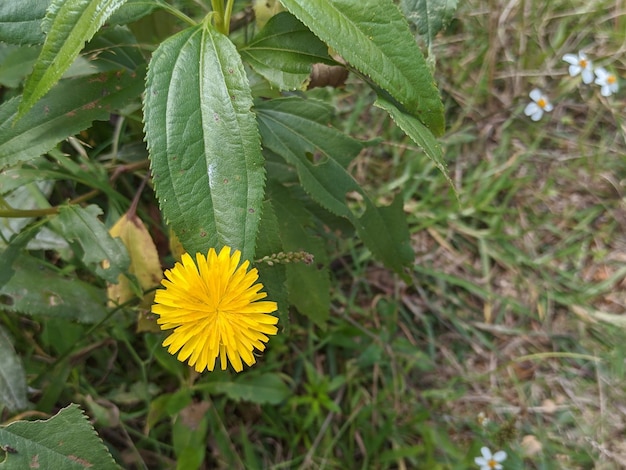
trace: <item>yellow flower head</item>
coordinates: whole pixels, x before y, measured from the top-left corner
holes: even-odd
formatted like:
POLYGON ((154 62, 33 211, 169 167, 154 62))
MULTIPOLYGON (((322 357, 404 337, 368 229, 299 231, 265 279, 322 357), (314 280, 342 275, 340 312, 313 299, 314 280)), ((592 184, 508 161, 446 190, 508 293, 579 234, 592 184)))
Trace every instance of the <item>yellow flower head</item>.
POLYGON ((207 256, 197 252, 195 264, 189 253, 182 254, 182 263, 176 263, 172 269, 165 271, 165 278, 161 284, 166 288, 157 290, 152 312, 159 315, 157 322, 163 330, 174 329, 163 343, 173 355, 178 352, 178 360, 186 362, 200 373, 206 369, 212 371, 219 355, 222 370, 226 369, 228 359, 237 373, 243 370, 242 360, 249 366, 255 363, 253 348, 263 351, 269 335, 276 335, 278 318, 267 314, 277 310, 277 303, 270 301, 259 301, 268 295, 260 291, 264 285, 256 282, 259 274, 256 268, 248 270, 249 261, 240 264, 241 252, 237 250, 232 254, 230 247, 223 247, 218 255, 214 248, 210 249, 207 256))

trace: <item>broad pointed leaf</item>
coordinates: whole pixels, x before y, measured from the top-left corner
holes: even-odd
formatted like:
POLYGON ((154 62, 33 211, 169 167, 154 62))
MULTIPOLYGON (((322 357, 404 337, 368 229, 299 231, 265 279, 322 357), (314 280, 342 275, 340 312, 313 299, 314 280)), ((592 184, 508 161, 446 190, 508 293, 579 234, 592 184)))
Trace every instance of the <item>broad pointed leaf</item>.
POLYGON ((41 100, 19 121, 15 122, 18 110, 19 98, 14 98, 0 106, 0 169, 19 162, 31 160, 50 150, 59 142, 88 127, 96 120, 107 120, 113 111, 122 107, 134 98, 138 98, 144 87, 144 68, 139 68, 136 73, 121 70, 71 79, 63 80, 45 97, 41 100))
POLYGON ((314 34, 292 15, 286 12, 282 12, 272 17, 261 31, 246 47, 241 50, 242 58, 246 61, 260 74, 276 87, 286 90, 292 90, 302 88, 311 73, 312 65, 316 63, 334 63, 328 54, 328 47, 317 38, 314 34))
POLYGON ((41 24, 50 0, 2 0, 0 3, 0 41, 12 44, 39 44, 44 42, 44 35, 41 24))
POLYGON ((419 119, 436 135, 441 135, 444 131, 444 120, 443 107, 430 69, 416 43, 405 19, 392 0, 281 0, 286 7, 318 36, 358 70, 367 76, 395 100, 409 113, 419 119))
POLYGON ((453 183, 449 176, 444 160, 442 147, 430 131, 418 120, 414 117, 401 111, 393 104, 380 97, 375 101, 375 105, 388 112, 392 118, 396 123, 418 146, 422 148, 427 156, 435 163, 437 167, 443 174, 453 188, 453 183))
POLYGON ((44 421, 16 421, 4 427, 0 427, 0 442, 11 449, 6 456, 0 467, 8 469, 30 469, 34 468, 49 469, 82 470, 89 468, 104 470, 115 470, 120 468, 115 462, 102 441, 97 435, 87 417, 80 409, 78 405, 72 404, 58 412, 54 417, 44 421))
POLYGON ((149 67, 144 108, 146 137, 150 153, 154 185, 164 216, 188 252, 205 252, 210 248, 226 245, 241 250, 245 259, 253 259, 264 190, 265 172, 256 120, 251 110, 252 100, 245 72, 238 53, 228 38, 206 25, 187 29, 163 42, 155 52, 149 67))
POLYGON ((430 43, 437 33, 445 28, 450 21, 457 7, 458 0, 401 0, 400 4, 403 11, 408 20, 415 25, 419 34, 425 36, 427 41, 430 43))
POLYGON ((84 46, 86 41, 90 40, 111 14, 127 0, 52 0, 42 26, 46 32, 46 38, 39 58, 35 65, 32 73, 25 85, 22 101, 19 106, 18 118, 22 117, 38 100, 48 92, 70 66, 84 46))
POLYGON ((413 254, 409 244, 409 235, 401 204, 397 202, 387 207, 377 207, 345 168, 362 147, 360 143, 308 117, 306 101, 298 99, 283 99, 259 103, 257 111, 264 147, 279 155, 296 168, 303 188, 316 202, 334 214, 347 218, 355 227, 361 238, 374 254, 389 267, 397 272, 402 272, 404 266, 412 262, 413 254), (364 202, 365 209, 362 215, 347 202, 346 195, 352 192, 358 193, 364 202))

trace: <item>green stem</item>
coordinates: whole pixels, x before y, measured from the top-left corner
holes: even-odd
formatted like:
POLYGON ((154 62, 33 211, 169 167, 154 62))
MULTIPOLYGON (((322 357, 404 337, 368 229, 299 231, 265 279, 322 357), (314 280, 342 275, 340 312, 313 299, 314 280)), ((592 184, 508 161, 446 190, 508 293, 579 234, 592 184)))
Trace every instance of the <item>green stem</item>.
POLYGON ((192 19, 179 10, 170 5, 163 1, 157 0, 158 5, 162 8, 170 13, 174 16, 185 22, 190 24, 191 26, 195 26, 197 23, 192 19))
POLYGON ((219 32, 224 33, 225 27, 223 22, 224 18, 224 0, 211 0, 211 3, 213 11, 213 15, 215 19, 215 27, 219 32))
MULTIPOLYGON (((5 209, 0 209, 0 217, 7 218, 25 218, 38 217, 56 214, 59 212, 59 206, 37 209, 16 209, 9 206, 4 202, 5 209)), ((96 189, 69 201, 68 204, 72 205, 81 203, 94 197, 100 193, 100 190, 96 189)))
POLYGON ((228 36, 230 29, 230 21, 234 4, 234 0, 227 0, 225 7, 224 4, 224 0, 211 0, 212 7, 215 20, 215 26, 218 31, 227 36, 228 36))
POLYGON ((223 16, 224 28, 224 33, 227 37, 229 35, 230 27, 230 21, 234 4, 234 0, 227 0, 226 10, 225 11, 223 16))

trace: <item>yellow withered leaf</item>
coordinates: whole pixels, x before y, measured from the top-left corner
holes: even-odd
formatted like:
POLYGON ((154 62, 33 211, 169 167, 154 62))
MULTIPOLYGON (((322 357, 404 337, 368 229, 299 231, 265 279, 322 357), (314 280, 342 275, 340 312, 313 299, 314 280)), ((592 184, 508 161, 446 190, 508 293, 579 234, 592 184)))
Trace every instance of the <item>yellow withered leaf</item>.
MULTIPOLYGON (((130 257, 129 273, 135 277, 143 292, 159 285, 163 277, 157 249, 145 225, 137 216, 126 213, 112 226, 109 232, 112 237, 119 237, 126 247, 130 257)), ((127 276, 120 275, 118 284, 110 284, 107 289, 108 298, 111 305, 117 305, 134 298, 136 294, 127 276)), ((139 307, 148 308, 152 305, 154 297, 154 291, 143 296, 139 307)))
POLYGON ((271 17, 284 10, 284 8, 281 3, 277 0, 255 0, 253 4, 253 9, 255 13, 256 26, 259 30, 263 28, 267 22, 271 17))

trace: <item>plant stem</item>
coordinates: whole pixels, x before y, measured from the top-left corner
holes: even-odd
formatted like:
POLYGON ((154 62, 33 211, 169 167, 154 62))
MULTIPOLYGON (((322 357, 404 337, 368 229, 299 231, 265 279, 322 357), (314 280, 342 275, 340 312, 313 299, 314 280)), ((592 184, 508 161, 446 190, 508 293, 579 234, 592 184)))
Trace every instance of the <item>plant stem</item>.
POLYGON ((223 16, 224 28, 224 33, 227 37, 228 36, 230 29, 230 21, 232 13, 234 2, 234 0, 227 0, 226 10, 225 11, 223 16))
POLYGON ((192 19, 179 10, 170 5, 163 1, 158 0, 159 6, 181 20, 194 26, 198 23, 192 19))

